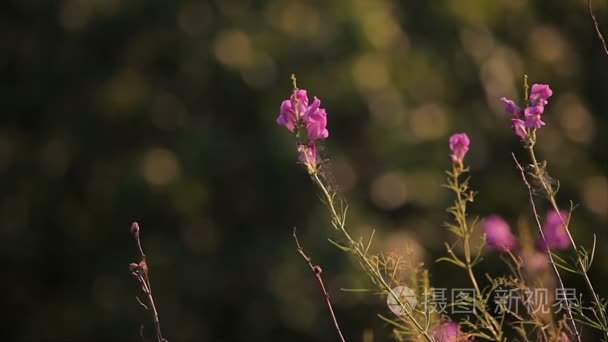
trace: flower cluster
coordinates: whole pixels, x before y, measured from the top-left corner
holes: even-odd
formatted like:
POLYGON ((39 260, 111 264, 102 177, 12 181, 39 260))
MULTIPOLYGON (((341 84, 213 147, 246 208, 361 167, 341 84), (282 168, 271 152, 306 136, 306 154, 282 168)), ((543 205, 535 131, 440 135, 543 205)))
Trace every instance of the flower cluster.
POLYGON ((300 162, 309 165, 316 165, 317 161, 317 156, 316 141, 327 138, 329 135, 327 128, 327 114, 325 109, 320 107, 321 102, 316 96, 310 104, 306 89, 296 89, 289 99, 282 102, 280 109, 280 114, 276 121, 280 125, 284 126, 290 131, 296 133, 300 138, 300 133, 306 131, 307 142, 300 142, 298 149, 300 162))
POLYGON ((513 132, 521 138, 525 140, 529 133, 528 130, 533 129, 538 129, 545 125, 545 123, 542 119, 542 115, 544 112, 544 108, 548 103, 548 98, 551 97, 553 93, 548 84, 533 84, 528 99, 529 100, 528 105, 523 111, 514 101, 505 97, 501 98, 501 100, 505 105, 505 111, 513 116, 511 120, 513 132))

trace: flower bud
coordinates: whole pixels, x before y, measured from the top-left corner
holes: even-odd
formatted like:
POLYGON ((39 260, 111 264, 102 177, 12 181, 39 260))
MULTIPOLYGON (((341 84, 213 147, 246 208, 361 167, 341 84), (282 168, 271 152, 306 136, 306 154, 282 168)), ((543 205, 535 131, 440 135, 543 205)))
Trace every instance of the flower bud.
POLYGON ((130 229, 133 236, 138 236, 139 234, 140 228, 138 223, 137 222, 133 222, 130 229))

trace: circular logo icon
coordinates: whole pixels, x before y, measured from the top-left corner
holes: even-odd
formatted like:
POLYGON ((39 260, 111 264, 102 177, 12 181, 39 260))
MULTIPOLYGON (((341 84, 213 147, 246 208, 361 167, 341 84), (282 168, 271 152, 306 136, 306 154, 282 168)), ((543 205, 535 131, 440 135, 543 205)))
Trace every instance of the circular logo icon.
POLYGON ((417 300, 415 294, 413 290, 405 286, 394 287, 388 294, 387 299, 387 305, 392 312, 396 315, 403 315, 414 310, 417 304, 417 300))

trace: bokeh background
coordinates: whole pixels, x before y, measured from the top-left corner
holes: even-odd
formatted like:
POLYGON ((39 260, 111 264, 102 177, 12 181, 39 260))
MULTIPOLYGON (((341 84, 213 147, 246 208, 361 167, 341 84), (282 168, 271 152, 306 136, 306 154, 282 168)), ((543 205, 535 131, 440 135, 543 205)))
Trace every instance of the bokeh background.
MULTIPOLYGON (((600 292, 607 296, 608 191, 607 112, 608 56, 604 56, 583 0, 553 1, 497 0, 427 1, 157 0, 8 0, 0 13, 0 238, 2 335, 7 340, 139 340, 139 322, 150 323, 149 317, 137 304, 138 285, 128 272, 128 263, 139 258, 129 231, 131 221, 139 220, 164 333, 170 341, 257 341, 336 340, 317 282, 296 251, 291 234, 294 225, 308 254, 321 264, 344 332, 350 340, 390 340, 390 331, 376 316, 389 313, 381 297, 343 292, 339 289, 370 286, 355 261, 326 242, 334 235, 317 193, 296 158, 293 135, 275 123, 280 103, 291 93, 290 74, 297 74, 299 86, 321 98, 328 112, 330 136, 323 147, 342 192, 352 206, 348 224, 356 237, 378 230, 373 250, 398 253, 408 244, 431 271, 433 285, 446 288, 458 284, 460 272, 452 266, 433 262, 444 253, 443 241, 452 239, 442 226, 451 194, 440 186, 448 161, 447 137, 457 130, 471 135, 472 186, 480 192, 472 212, 481 216, 498 212, 512 224, 531 221, 527 197, 511 159, 511 150, 526 160, 503 112, 500 97, 522 98, 522 74, 528 74, 531 82, 549 83, 554 90, 538 148, 552 175, 561 181, 560 204, 577 203, 573 233, 587 247, 596 233, 599 247, 591 274, 600 292)), ((608 31, 608 2, 593 1, 603 31, 608 31)), ((480 270, 495 274, 501 270, 498 259, 490 255, 480 270)), ((566 283, 584 289, 579 280, 567 275, 566 283)))

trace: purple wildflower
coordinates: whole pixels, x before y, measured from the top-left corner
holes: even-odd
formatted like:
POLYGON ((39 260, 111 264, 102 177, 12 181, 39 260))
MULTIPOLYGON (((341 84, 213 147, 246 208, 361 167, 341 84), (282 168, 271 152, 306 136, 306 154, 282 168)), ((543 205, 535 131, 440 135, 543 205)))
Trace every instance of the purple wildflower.
POLYGON ((532 129, 538 129, 545 125, 545 123, 542 119, 542 115, 544 111, 544 107, 548 102, 548 98, 552 96, 552 91, 548 85, 544 84, 532 84, 531 91, 529 97, 530 105, 523 110, 523 114, 520 107, 515 104, 515 102, 505 97, 501 98, 501 100, 505 105, 505 112, 513 115, 512 122, 512 128, 516 135, 525 140, 528 136, 527 128, 532 129))
POLYGON ((327 123, 327 118, 326 109, 320 108, 320 100, 315 97, 313 102, 303 115, 303 120, 306 126, 308 134, 309 140, 313 142, 320 139, 324 139, 328 137, 329 133, 326 127, 327 123))
POLYGON ((547 99, 552 96, 552 91, 549 86, 550 85, 544 84, 532 84, 531 91, 529 97, 530 102, 532 107, 538 105, 543 106, 548 103, 547 99))
POLYGON ((469 138, 466 133, 455 133, 450 137, 449 142, 449 147, 452 152, 450 156, 452 162, 460 164, 463 160, 465 156, 469 149, 470 142, 469 138))
POLYGON ((546 251, 547 247, 551 250, 564 250, 569 248, 571 244, 570 238, 565 226, 562 222, 562 218, 566 222, 568 222, 569 216, 568 212, 561 210, 558 212, 553 210, 548 213, 543 226, 543 231, 546 242, 542 240, 541 236, 537 241, 537 248, 546 251))
POLYGON ((280 125, 284 126, 291 131, 294 132, 300 118, 308 108, 308 100, 307 91, 302 89, 298 89, 291 95, 290 99, 282 102, 280 109, 280 114, 276 121, 280 125))
POLYGON ((443 324, 442 324, 434 329, 432 333, 435 341, 440 342, 454 342, 458 341, 458 338, 460 333, 460 329, 458 324, 454 322, 448 322, 443 324))
POLYGON ((276 121, 277 124, 285 126, 289 130, 293 132, 295 128, 297 120, 296 112, 293 108, 291 101, 286 100, 282 102, 280 109, 280 114, 276 121))
POLYGON ((283 101, 280 108, 280 114, 276 121, 278 125, 282 125, 292 132, 294 132, 300 128, 303 123, 305 125, 309 140, 313 142, 320 139, 324 139, 328 137, 329 133, 327 129, 327 115, 326 110, 320 107, 320 100, 315 97, 313 102, 309 106, 309 101, 306 90, 298 89, 292 95, 289 100, 283 101))
POLYGON ((512 128, 515 134, 519 136, 522 140, 526 138, 528 134, 526 130, 525 123, 522 119, 514 118, 511 119, 512 124, 512 128))
POLYGON ((318 157, 316 146, 314 143, 312 143, 308 145, 299 145, 298 148, 299 155, 298 158, 299 162, 303 164, 308 165, 316 166, 317 162, 317 155, 318 157))
POLYGON ((545 122, 543 122, 541 116, 544 111, 544 107, 542 105, 538 105, 533 107, 527 107, 524 112, 525 114, 525 124, 527 128, 533 128, 538 129, 545 125, 545 122))
POLYGON ((517 117, 521 116, 521 108, 514 103, 515 102, 505 97, 502 97, 501 100, 505 105, 505 112, 506 112, 517 117))
POLYGON ((517 247, 517 241, 515 237, 512 233, 508 224, 504 219, 497 215, 492 215, 487 217, 483 220, 482 225, 487 237, 488 246, 496 250, 503 251, 507 251, 512 250, 517 247))
POLYGON ((522 111, 520 107, 516 105, 513 101, 505 97, 501 98, 501 100, 505 105, 505 112, 514 116, 511 120, 512 129, 516 135, 520 137, 521 139, 525 139, 528 135, 526 128, 526 123, 524 120, 524 116, 522 115, 522 111))

